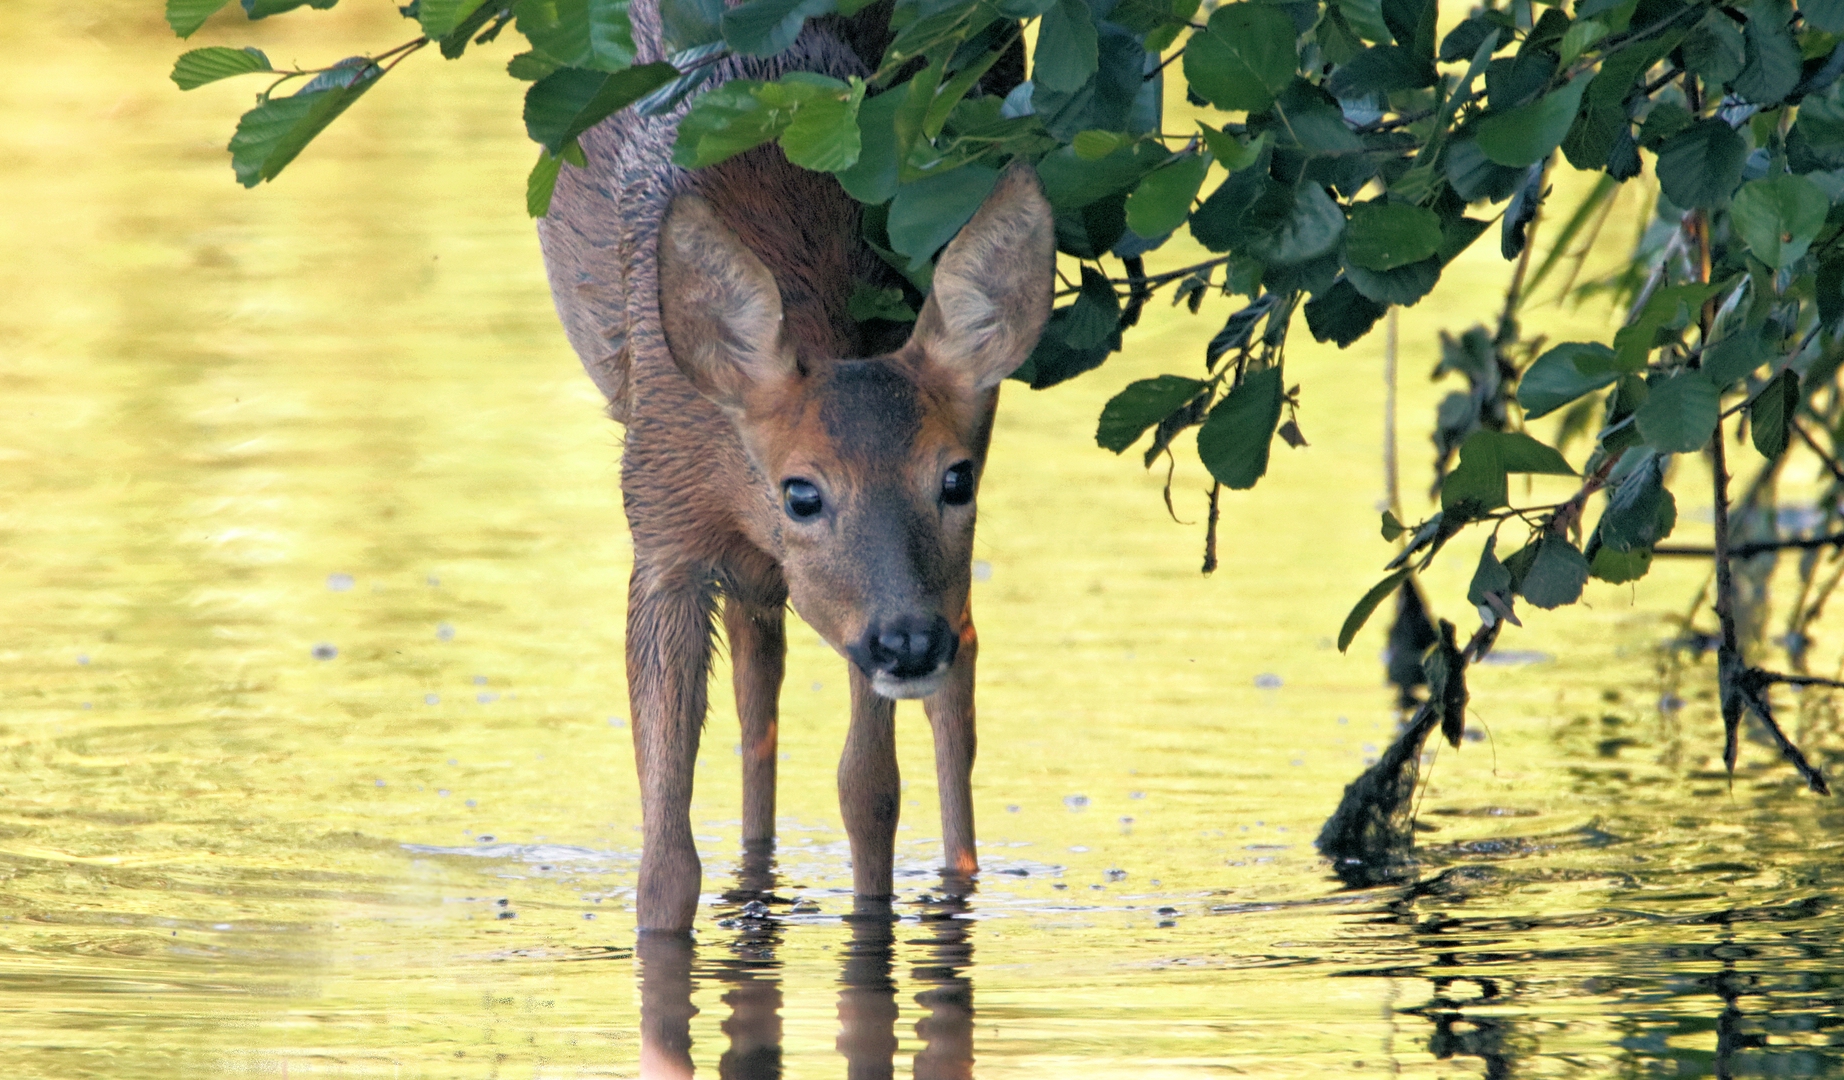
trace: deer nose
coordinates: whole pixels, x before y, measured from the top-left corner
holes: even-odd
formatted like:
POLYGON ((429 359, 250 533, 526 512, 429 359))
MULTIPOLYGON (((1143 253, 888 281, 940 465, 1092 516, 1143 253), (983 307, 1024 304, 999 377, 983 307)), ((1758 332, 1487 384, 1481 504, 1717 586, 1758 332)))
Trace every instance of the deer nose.
POLYGON ((931 618, 906 617, 871 626, 858 646, 850 650, 860 667, 870 674, 882 673, 899 678, 915 678, 931 674, 945 664, 951 663, 957 650, 958 639, 944 618, 938 615, 931 618))

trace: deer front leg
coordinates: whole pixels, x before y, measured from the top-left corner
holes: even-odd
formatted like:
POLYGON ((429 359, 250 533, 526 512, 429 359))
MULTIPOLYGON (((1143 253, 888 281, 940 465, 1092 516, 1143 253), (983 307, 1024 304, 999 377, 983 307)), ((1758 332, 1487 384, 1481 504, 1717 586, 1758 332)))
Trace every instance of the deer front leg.
POLYGON ((956 659, 941 687, 923 702, 933 732, 944 854, 944 875, 968 879, 978 871, 970 778, 976 751, 974 694, 977 636, 970 615, 963 619, 963 628, 956 659))
POLYGON ((900 778, 894 743, 894 702, 873 692, 869 678, 855 665, 850 666, 851 720, 838 772, 840 803, 852 855, 854 890, 859 897, 888 898, 893 892, 893 846, 900 808, 900 778))
POLYGON ((710 650, 710 595, 697 582, 662 583, 645 579, 637 566, 630 585, 626 649, 635 752, 642 794, 643 844, 637 901, 638 926, 643 930, 686 932, 694 921, 700 888, 701 866, 692 837, 689 814, 700 731, 706 713, 710 650))
POLYGON ((775 815, 778 726, 778 700, 785 668, 785 610, 751 605, 726 596, 723 613, 732 660, 734 689, 741 729, 741 748, 743 779, 743 840, 746 847, 771 842, 775 834, 775 815))

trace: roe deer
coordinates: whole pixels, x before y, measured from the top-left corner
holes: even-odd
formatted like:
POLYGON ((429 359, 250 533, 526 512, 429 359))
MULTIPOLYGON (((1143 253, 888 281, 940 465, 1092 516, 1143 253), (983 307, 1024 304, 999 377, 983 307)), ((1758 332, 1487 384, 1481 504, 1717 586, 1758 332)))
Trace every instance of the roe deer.
MULTIPOLYGON (((742 737, 745 843, 773 838, 778 704, 785 655, 784 608, 790 604, 849 664, 852 715, 837 778, 858 895, 888 897, 899 802, 892 699, 922 697, 934 736, 947 871, 964 876, 977 871, 969 778, 974 756, 974 630, 968 604, 975 501, 1000 383, 1032 350, 1052 307, 1053 217, 1030 166, 1014 163, 938 261, 931 291, 907 339, 881 340, 846 311, 855 283, 887 284, 896 279, 861 238, 858 205, 830 176, 795 168, 771 144, 694 173, 670 163, 680 110, 665 117, 620 113, 581 138, 587 167, 564 169, 540 234, 555 302, 573 346, 627 429, 621 482, 634 548, 625 644, 633 734, 643 799, 643 847, 636 909, 642 930, 686 931, 694 919, 702 873, 688 822, 694 763, 703 719, 717 602, 729 641, 742 737)), ((770 60, 730 59, 716 78, 771 78, 790 69, 847 77, 867 71, 843 19, 813 20, 790 51, 770 60)), ((635 0, 630 9, 641 63, 662 58, 659 0, 635 0)))

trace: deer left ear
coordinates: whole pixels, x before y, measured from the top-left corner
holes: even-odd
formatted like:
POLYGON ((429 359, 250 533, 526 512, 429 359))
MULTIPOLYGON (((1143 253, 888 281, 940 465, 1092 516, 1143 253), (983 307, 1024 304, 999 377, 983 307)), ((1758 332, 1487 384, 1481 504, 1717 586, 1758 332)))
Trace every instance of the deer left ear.
POLYGON ((1005 170, 991 194, 938 260, 931 292, 919 315, 911 341, 922 348, 931 363, 954 373, 966 385, 981 391, 995 387, 1030 355, 1051 312, 1055 253, 1055 233, 1052 213, 1033 168, 1017 161, 1005 170))

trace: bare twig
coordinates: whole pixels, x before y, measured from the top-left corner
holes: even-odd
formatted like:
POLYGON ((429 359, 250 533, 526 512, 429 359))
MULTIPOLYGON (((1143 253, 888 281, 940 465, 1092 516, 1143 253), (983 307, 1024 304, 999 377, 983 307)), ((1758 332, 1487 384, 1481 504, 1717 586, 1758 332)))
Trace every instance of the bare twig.
MULTIPOLYGON (((1774 551, 1787 550, 1813 550, 1827 548, 1844 547, 1844 532, 1816 537, 1771 541, 1761 541, 1731 545, 1727 556, 1732 559, 1744 559, 1774 551)), ((1710 558, 1716 556, 1715 548, 1687 546, 1661 545, 1653 549, 1653 555, 1671 557, 1693 557, 1710 558)))

